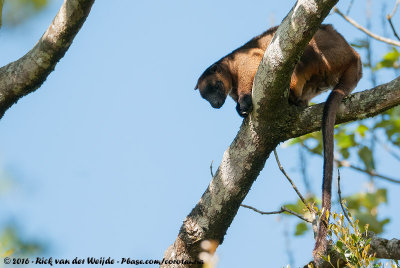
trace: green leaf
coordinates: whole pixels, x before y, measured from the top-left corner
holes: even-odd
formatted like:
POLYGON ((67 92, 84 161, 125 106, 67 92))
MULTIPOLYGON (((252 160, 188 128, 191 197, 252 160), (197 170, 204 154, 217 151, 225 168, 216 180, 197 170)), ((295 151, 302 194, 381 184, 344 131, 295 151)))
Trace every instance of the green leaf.
POLYGON ((383 59, 386 60, 394 61, 398 60, 400 56, 400 51, 399 53, 395 47, 394 48, 393 46, 392 51, 391 51, 384 56, 383 59))
MULTIPOLYGON (((305 205, 303 203, 299 198, 296 203, 287 203, 283 205, 285 207, 299 214, 304 214, 305 209, 305 205)), ((306 202, 311 203, 315 202, 314 201, 314 197, 312 196, 308 198, 307 198, 306 202)))
POLYGON ((378 189, 376 192, 377 199, 381 202, 378 203, 387 203, 387 189, 380 188, 382 189, 378 189))
POLYGON ((365 230, 364 226, 368 223, 369 225, 368 229, 372 231, 376 234, 381 234, 384 230, 384 226, 391 221, 390 220, 389 217, 379 221, 376 215, 374 216, 367 212, 363 212, 365 213, 357 213, 355 218, 359 219, 359 223, 361 231, 364 232, 365 230))
POLYGON ((296 227, 295 236, 299 236, 304 234, 309 229, 307 224, 303 222, 301 222, 296 225, 296 227))
POLYGON ((349 215, 352 214, 355 218, 359 220, 359 224, 363 232, 365 231, 364 226, 367 224, 369 224, 368 230, 370 230, 378 234, 383 232, 384 225, 388 223, 390 219, 379 220, 377 212, 379 206, 383 203, 387 203, 387 189, 378 189, 374 192, 368 193, 359 193, 345 198, 347 202, 347 207, 349 211, 349 215))
POLYGON ((347 134, 343 131, 335 135, 335 139, 337 140, 337 146, 341 148, 347 148, 355 146, 356 144, 354 137, 354 134, 347 134))
POLYGON ((391 51, 390 51, 385 55, 384 55, 382 60, 376 64, 376 66, 372 69, 374 70, 378 70, 384 68, 394 68, 396 69, 400 67, 399 64, 400 53, 398 52, 396 48, 393 47, 391 51))
POLYGON ((291 146, 302 142, 302 140, 303 142, 302 137, 296 137, 298 138, 294 138, 289 140, 284 143, 286 147, 287 146, 291 146))
POLYGON ((390 121, 386 120, 381 120, 383 121, 380 121, 376 124, 375 124, 374 128, 385 128, 389 126, 390 125, 390 121))
POLYGON ((365 137, 365 132, 368 131, 369 128, 366 126, 362 124, 360 124, 357 128, 357 130, 356 130, 358 134, 362 137, 365 137))
POLYGON ((373 170, 375 169, 375 165, 373 156, 372 152, 368 147, 364 146, 363 146, 358 150, 358 154, 364 165, 367 170, 373 170))
POLYGON ((350 153, 348 149, 349 148, 343 148, 341 149, 340 149, 339 153, 340 151, 340 153, 344 159, 348 159, 350 157, 350 153))
POLYGON ((344 247, 344 245, 342 241, 338 240, 336 243, 336 246, 340 253, 344 253, 345 252, 344 247))

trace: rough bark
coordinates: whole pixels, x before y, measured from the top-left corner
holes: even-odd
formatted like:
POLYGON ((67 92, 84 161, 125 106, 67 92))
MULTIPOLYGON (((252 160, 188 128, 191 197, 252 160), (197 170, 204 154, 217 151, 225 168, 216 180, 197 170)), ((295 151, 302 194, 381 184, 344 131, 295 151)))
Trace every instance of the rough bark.
MULTIPOLYGON (((400 76, 388 83, 383 84, 371 89, 352 94, 344 99, 337 115, 336 124, 348 122, 363 119, 368 117, 372 117, 400 104, 400 76)), ((287 139, 300 136, 309 133, 319 130, 321 128, 322 114, 324 103, 323 103, 302 109, 298 109, 298 111, 294 113, 295 118, 291 127, 293 132, 287 134, 287 139)), ((296 107, 292 107, 292 109, 296 109, 296 107)))
MULTIPOLYGON (((273 149, 281 142, 291 138, 315 131, 320 129, 321 123, 323 104, 302 109, 288 105, 288 86, 293 69, 304 48, 337 0, 299 0, 283 21, 266 52, 257 72, 253 87, 253 96, 254 110, 244 121, 235 139, 225 152, 221 163, 213 179, 198 203, 185 220, 174 243, 165 251, 164 258, 168 260, 186 260, 195 261, 199 256, 201 240, 214 240, 221 244, 225 234, 237 212, 241 203, 247 194, 273 149)), ((372 116, 400 104, 400 77, 389 83, 361 93, 354 94, 344 100, 339 112, 337 123, 341 123, 372 116)), ((161 265, 161 267, 199 267, 199 265, 176 264, 174 265, 161 265)))
POLYGON ((376 254, 376 258, 400 260, 400 240, 396 239, 392 239, 390 240, 382 238, 375 236, 373 236, 371 242, 370 241, 371 247, 371 252, 372 254, 376 254))
MULTIPOLYGON (((373 232, 369 231, 367 237, 371 239, 370 244, 371 246, 369 252, 371 255, 375 255, 376 259, 385 259, 400 260, 400 240, 396 239, 392 239, 390 240, 378 237, 373 232)), ((346 261, 340 258, 340 256, 334 250, 330 255, 331 263, 335 264, 339 263, 338 268, 348 267, 346 261)), ((318 268, 330 268, 333 266, 327 262, 323 262, 318 268)), ((309 263, 303 267, 308 268, 309 263)), ((314 262, 312 262, 314 266, 315 267, 314 262)))
POLYGON ((59 60, 63 57, 86 19, 95 0, 65 0, 59 11, 49 27, 35 46, 25 55, 16 61, 10 63, 0 69, 0 118, 4 115, 5 111, 15 103, 22 97, 34 91, 41 86, 48 76, 54 69, 59 60))

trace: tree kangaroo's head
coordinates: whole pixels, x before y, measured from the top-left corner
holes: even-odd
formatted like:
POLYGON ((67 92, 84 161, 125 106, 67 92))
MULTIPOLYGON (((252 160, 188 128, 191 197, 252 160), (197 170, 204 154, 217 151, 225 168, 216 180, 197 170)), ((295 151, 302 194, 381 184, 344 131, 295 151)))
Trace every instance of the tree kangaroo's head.
POLYGON ((199 89, 201 96, 209 102, 213 108, 220 108, 224 103, 228 94, 232 87, 232 79, 229 71, 227 67, 219 63, 215 63, 205 70, 198 80, 195 90, 199 89))

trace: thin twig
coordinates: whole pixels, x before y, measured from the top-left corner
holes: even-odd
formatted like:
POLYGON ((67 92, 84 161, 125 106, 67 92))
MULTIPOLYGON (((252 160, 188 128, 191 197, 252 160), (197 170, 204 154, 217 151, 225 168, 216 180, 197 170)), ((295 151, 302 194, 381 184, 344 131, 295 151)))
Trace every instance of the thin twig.
POLYGON ((265 215, 280 214, 284 212, 282 209, 278 211, 267 212, 261 211, 251 206, 246 205, 242 204, 241 205, 241 206, 252 210, 260 214, 265 215))
POLYGON ((396 12, 398 7, 400 3, 400 0, 397 0, 395 4, 394 8, 391 14, 388 14, 386 17, 390 25, 393 32, 393 33, 398 40, 400 40, 400 38, 396 31, 391 19, 392 19, 392 18, 396 12))
POLYGON ((387 145, 382 142, 381 140, 377 139, 378 142, 384 149, 385 150, 391 155, 392 155, 392 157, 399 161, 400 161, 400 156, 391 148, 387 145))
POLYGON ((241 205, 241 206, 252 210, 262 215, 266 215, 279 214, 286 212, 295 216, 299 218, 304 221, 311 223, 312 223, 312 221, 307 219, 300 214, 297 213, 283 206, 282 205, 281 210, 278 211, 266 212, 259 210, 251 206, 246 205, 242 204, 241 205))
MULTIPOLYGON (((373 69, 372 67, 373 65, 372 61, 373 55, 372 56, 373 53, 371 45, 371 38, 369 37, 366 38, 367 59, 367 66, 369 66, 370 78, 371 81, 373 86, 375 87, 377 84, 376 77, 376 73, 373 69)), ((372 26, 371 25, 371 0, 369 0, 367 1, 366 12, 366 19, 367 17, 366 28, 369 32, 370 31, 372 26)))
MULTIPOLYGON (((345 160, 340 160, 335 157, 334 160, 339 166, 349 167, 350 168, 367 174, 368 175, 383 179, 391 182, 398 183, 400 184, 400 180, 391 178, 384 175, 379 174, 372 170, 363 169, 356 166, 345 160)), ((310 152, 314 154, 318 155, 320 154, 316 153, 310 148, 306 145, 303 143, 300 144, 310 152)))
POLYGON ((354 0, 350 0, 352 1, 350 2, 348 8, 346 12, 346 15, 350 15, 349 14, 354 2, 354 0))
POLYGON ((381 140, 377 138, 375 138, 375 139, 383 149, 387 152, 394 158, 398 161, 400 161, 400 155, 391 148, 384 142, 381 140))
POLYGON ((342 210, 344 214, 344 215, 348 221, 350 224, 351 222, 349 218, 346 210, 343 205, 342 197, 341 196, 340 179, 341 178, 340 175, 340 171, 338 168, 338 192, 339 200, 342 210))
POLYGON ((210 165, 210 168, 211 176, 214 177, 213 170, 213 159, 210 165))
POLYGON ((311 223, 314 223, 311 220, 307 219, 301 215, 283 206, 281 208, 282 212, 283 211, 293 215, 296 216, 304 221, 311 223))
POLYGON ((390 17, 387 17, 389 24, 390 25, 394 35, 399 41, 400 39, 400 38, 395 29, 391 19, 390 17))
POLYGON ((377 35, 373 33, 367 29, 360 25, 352 19, 341 12, 338 8, 334 7, 333 10, 335 12, 355 27, 368 35, 373 38, 379 41, 396 46, 400 47, 400 42, 387 38, 377 35))
POLYGON ((399 183, 400 185, 400 180, 394 179, 377 173, 373 170, 369 170, 360 168, 349 163, 348 161, 335 159, 335 162, 340 165, 346 167, 352 168, 353 169, 367 174, 371 176, 383 179, 394 183, 399 183))
POLYGON ((396 12, 398 7, 400 3, 400 0, 397 0, 395 4, 394 8, 391 14, 387 16, 390 18, 392 18, 396 12))
POLYGON ((290 183, 291 184, 293 189, 294 189, 301 200, 308 210, 312 213, 314 213, 314 212, 309 206, 302 195, 299 191, 296 186, 286 172, 282 166, 279 160, 278 155, 276 151, 276 149, 274 149, 274 153, 276 160, 277 163, 279 168, 284 175, 290 183))

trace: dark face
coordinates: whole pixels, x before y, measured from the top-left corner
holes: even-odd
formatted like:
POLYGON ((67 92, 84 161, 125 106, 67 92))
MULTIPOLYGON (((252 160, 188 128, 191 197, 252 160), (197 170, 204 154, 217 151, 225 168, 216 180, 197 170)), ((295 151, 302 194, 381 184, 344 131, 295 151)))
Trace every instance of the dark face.
POLYGON ((230 77, 228 73, 220 66, 215 64, 210 67, 203 73, 199 79, 195 89, 199 89, 202 98, 206 99, 210 103, 213 108, 220 108, 224 103, 226 99, 229 89, 230 91, 229 85, 230 77))
POLYGON ((224 86, 222 82, 218 80, 213 83, 206 84, 206 85, 203 89, 199 89, 201 96, 209 102, 213 108, 221 108, 224 103, 226 99, 226 96, 224 86))

